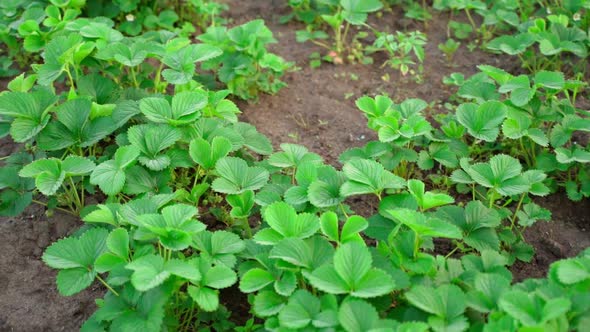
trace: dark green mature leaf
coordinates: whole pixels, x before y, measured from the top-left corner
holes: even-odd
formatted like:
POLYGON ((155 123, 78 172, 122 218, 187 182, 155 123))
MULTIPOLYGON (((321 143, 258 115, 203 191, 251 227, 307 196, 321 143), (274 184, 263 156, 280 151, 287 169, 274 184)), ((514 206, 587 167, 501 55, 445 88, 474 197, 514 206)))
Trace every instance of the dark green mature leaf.
POLYGON ((119 296, 110 293, 105 296, 104 306, 99 307, 94 316, 99 321, 111 322, 110 329, 118 331, 149 332, 160 332, 165 313, 164 306, 169 301, 170 294, 161 288, 155 288, 145 292, 139 292, 129 283, 120 291, 119 296))
POLYGON ((94 162, 84 157, 77 156, 71 155, 64 159, 61 163, 61 169, 65 172, 66 176, 81 176, 86 175, 92 172, 96 166, 94 162))
POLYGON ((131 277, 131 282, 136 289, 140 291, 146 291, 158 286, 171 276, 170 272, 166 270, 164 260, 161 256, 153 255, 146 255, 135 260, 127 265, 126 268, 134 271, 131 277))
POLYGON ((462 230, 465 243, 474 248, 480 251, 488 249, 496 250, 500 250, 500 242, 495 230, 496 227, 500 225, 501 221, 501 217, 496 210, 485 207, 480 201, 473 201, 468 203, 464 209, 458 206, 448 206, 440 208, 436 212, 436 216, 449 222, 457 226, 462 230))
POLYGON ((244 146, 256 153, 263 155, 267 155, 271 154, 273 150, 272 145, 269 139, 264 135, 258 132, 256 128, 252 125, 244 122, 238 122, 233 125, 233 129, 243 138, 244 142, 244 146))
POLYGON ((51 151, 64 149, 73 145, 84 147, 90 146, 98 142, 110 134, 118 128, 121 124, 115 123, 114 116, 104 116, 92 118, 91 114, 92 108, 92 102, 84 98, 71 99, 56 108, 57 121, 50 122, 44 130, 39 134, 38 144, 42 149, 51 151))
POLYGON ((138 258, 127 264, 126 268, 133 271, 131 278, 131 282, 137 290, 144 292, 154 288, 158 286, 168 279, 172 274, 192 281, 199 281, 202 277, 200 270, 196 268, 189 262, 177 259, 173 259, 166 261, 161 256, 150 254, 138 258))
POLYGON ((206 287, 201 287, 189 286, 187 289, 188 293, 191 297, 199 306, 203 310, 209 312, 215 311, 219 305, 219 295, 217 291, 213 289, 206 287))
POLYGON ((534 44, 535 40, 533 35, 529 33, 521 33, 514 35, 504 35, 494 39, 488 43, 487 48, 494 50, 501 51, 510 55, 514 55, 523 53, 528 47, 534 44))
POLYGON ((334 256, 334 267, 338 274, 350 285, 357 285, 371 267, 372 259, 368 250, 364 245, 356 244, 348 244, 340 247, 336 252, 334 256))
POLYGON ((148 48, 149 44, 141 42, 135 42, 130 45, 126 45, 122 43, 118 42, 113 44, 109 46, 108 51, 112 56, 113 59, 122 64, 129 67, 134 67, 139 65, 143 63, 147 57, 150 50, 148 48))
MULTIPOLYGON (((66 36, 58 36, 52 39, 47 45, 43 54, 44 62, 42 65, 33 65, 34 68, 38 76, 38 81, 40 85, 44 85, 46 86, 51 84, 63 74, 66 65, 65 60, 73 60, 74 49, 80 46, 83 42, 82 37, 78 34, 69 34, 66 36)), ((81 52, 81 57, 84 57, 91 52, 81 52)))
POLYGON ((564 74, 560 72, 553 72, 542 70, 535 73, 534 80, 535 84, 546 88, 553 89, 562 89, 565 85, 565 81, 564 74))
POLYGON ((287 238, 282 240, 273 247, 269 254, 269 258, 280 259, 293 265, 310 270, 317 268, 331 260, 333 256, 334 249, 328 241, 322 237, 316 236, 304 240, 296 238, 287 238))
POLYGON ((536 91, 535 87, 531 89, 529 77, 525 75, 519 75, 519 76, 511 78, 506 82, 499 87, 498 91, 501 93, 506 93, 510 92, 510 101, 515 105, 521 107, 527 105, 534 95, 536 91))
POLYGON ((233 267, 236 262, 235 254, 239 253, 245 249, 245 244, 238 235, 225 231, 216 231, 214 232, 204 231, 196 234, 193 238, 193 242, 192 246, 201 251, 201 255, 206 258, 211 260, 215 264, 223 264, 229 267, 233 267))
POLYGON ((268 271, 260 268, 254 268, 247 271, 241 278, 239 287, 242 292, 247 293, 251 293, 259 290, 269 285, 275 281, 274 275, 268 271))
POLYGON ((199 306, 203 311, 215 311, 219 306, 219 289, 227 288, 234 284, 237 280, 236 273, 230 268, 224 265, 212 265, 210 260, 206 258, 200 257, 191 260, 193 266, 198 268, 198 270, 202 276, 202 280, 191 280, 194 285, 188 286, 188 292, 191 297, 199 306))

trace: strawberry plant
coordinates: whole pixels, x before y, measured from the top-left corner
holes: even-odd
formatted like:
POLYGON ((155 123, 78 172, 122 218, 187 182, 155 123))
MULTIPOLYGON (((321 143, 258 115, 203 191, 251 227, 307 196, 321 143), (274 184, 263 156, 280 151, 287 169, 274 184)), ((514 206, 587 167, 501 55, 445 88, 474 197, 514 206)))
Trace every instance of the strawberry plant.
POLYGON ((268 52, 266 48, 268 44, 276 43, 271 31, 267 28, 262 20, 255 20, 228 30, 226 27, 212 27, 197 38, 205 44, 221 48, 223 52, 221 56, 203 63, 203 68, 207 70, 213 70, 220 81, 227 85, 229 90, 234 94, 243 99, 256 99, 259 92, 275 94, 286 84, 279 80, 286 72, 293 69, 294 65, 275 54, 268 52))
POLYGON ((367 48, 368 52, 386 51, 390 58, 383 64, 399 70, 404 75, 410 73, 419 79, 423 71, 423 63, 425 55, 423 46, 427 43, 426 35, 418 31, 407 33, 403 33, 398 31, 395 35, 376 32, 377 38, 371 47, 367 48), (418 60, 417 69, 411 69, 417 63, 413 60, 414 56, 418 60))
POLYGON ((488 44, 488 48, 492 50, 519 56, 525 67, 532 72, 537 72, 541 70, 563 70, 566 63, 577 71, 586 71, 586 63, 585 59, 588 53, 587 44, 588 37, 581 29, 571 24, 569 17, 562 15, 550 15, 545 19, 539 18, 531 22, 530 27, 524 28, 515 35, 503 35, 493 40, 488 44), (568 53, 577 56, 581 60, 568 59, 564 55, 568 53), (540 54, 530 49, 532 45, 537 45, 539 50, 540 54))
POLYGON ((342 0, 337 3, 330 3, 330 12, 320 16, 323 22, 332 29, 332 41, 327 43, 322 40, 330 39, 330 35, 322 30, 318 30, 312 25, 308 25, 306 30, 297 31, 297 42, 303 42, 310 41, 331 51, 329 55, 334 63, 339 64, 346 60, 353 62, 357 60, 364 62, 370 61, 363 56, 363 47, 358 40, 362 38, 366 37, 366 33, 360 32, 355 36, 350 37, 351 27, 362 26, 367 26, 368 14, 378 11, 383 7, 382 3, 377 0, 363 1, 356 1, 342 0))
POLYGON ((454 55, 460 47, 461 43, 454 40, 454 39, 450 38, 444 43, 442 43, 438 45, 438 49, 442 51, 445 56, 448 63, 450 64, 453 60, 454 55))

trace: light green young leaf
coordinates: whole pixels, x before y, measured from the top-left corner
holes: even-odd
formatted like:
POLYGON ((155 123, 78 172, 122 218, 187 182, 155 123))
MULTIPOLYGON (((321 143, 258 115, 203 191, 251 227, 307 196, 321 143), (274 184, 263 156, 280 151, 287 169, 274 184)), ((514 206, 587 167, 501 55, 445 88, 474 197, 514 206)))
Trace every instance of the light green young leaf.
POLYGON ((60 240, 48 247, 42 256, 42 260, 49 266, 56 269, 60 269, 57 279, 57 284, 60 294, 67 296, 73 295, 90 286, 97 274, 94 265, 97 258, 107 250, 106 241, 107 241, 108 231, 101 228, 94 228, 87 231, 78 238, 71 237, 60 240))
POLYGON ((280 311, 278 316, 280 325, 292 329, 302 329, 310 325, 315 316, 319 314, 321 308, 320 300, 307 291, 305 290, 299 290, 290 296, 287 305, 280 311))
POLYGON ((328 293, 339 294, 349 293, 353 296, 365 298, 376 297, 387 293, 394 289, 395 283, 393 279, 385 272, 371 267, 372 263, 372 257, 367 247, 363 244, 356 242, 352 242, 341 245, 334 254, 334 266, 326 265, 322 266, 311 273, 303 273, 310 281, 313 286, 328 293))
POLYGON ((254 297, 254 301, 253 308, 255 313, 261 317, 265 317, 272 316, 276 314, 283 308, 286 303, 286 299, 273 291, 261 291, 254 297))
POLYGON ((147 291, 161 284, 170 277, 171 273, 166 270, 164 259, 160 256, 154 255, 145 255, 133 261, 126 266, 126 268, 132 270, 131 281, 135 288, 140 291, 147 291))
POLYGON ((168 249, 177 251, 186 249, 192 242, 193 236, 204 230, 206 226, 192 217, 197 214, 198 210, 193 206, 182 204, 174 204, 166 207, 162 209, 162 214, 144 214, 137 217, 137 224, 144 232, 151 233, 158 238, 161 244, 168 249))
POLYGON ((141 164, 154 171, 159 171, 164 169, 170 165, 170 158, 161 152, 176 143, 181 137, 180 133, 176 128, 165 125, 145 124, 131 127, 128 131, 128 138, 130 143, 141 151, 141 155, 138 159, 141 164))
POLYGON ((250 293, 255 292, 269 285, 275 281, 275 277, 271 273, 266 270, 259 268, 254 268, 247 271, 241 278, 239 286, 240 290, 245 293, 250 293))
POLYGON ((451 196, 441 193, 425 192, 425 186, 423 182, 419 180, 412 179, 407 181, 408 190, 416 200, 422 211, 448 204, 452 204, 454 200, 451 196))
POLYGON ((502 195, 509 196, 523 193, 528 191, 530 187, 526 180, 521 174, 522 166, 518 160, 508 155, 499 154, 492 157, 488 163, 478 163, 470 166, 465 170, 475 182, 485 187, 494 189, 502 195))
POLYGON ((180 92, 173 97, 171 104, 163 98, 155 97, 144 98, 140 102, 140 111, 150 120, 157 123, 166 123, 175 126, 188 124, 195 121, 200 115, 200 111, 207 105, 208 95, 205 91, 201 90, 180 92))
POLYGON ((499 133, 499 128, 506 115, 506 106, 500 102, 496 101, 488 101, 478 106, 478 105, 471 103, 461 104, 457 110, 457 119, 468 131, 475 138, 490 142, 494 142, 496 140, 499 133))
POLYGON ((263 214, 263 218, 271 228, 264 229, 255 234, 254 239, 261 244, 276 244, 280 239, 293 237, 294 238, 304 239, 309 237, 316 233, 320 226, 318 218, 314 215, 307 213, 297 214, 294 208, 286 203, 282 202, 276 202, 266 207, 263 214))
POLYGON ((84 157, 76 156, 72 155, 67 157, 62 161, 61 166, 66 175, 70 177, 75 176, 81 176, 86 175, 92 172, 96 166, 94 162, 84 157))
POLYGON ((310 153, 307 148, 299 145, 294 144, 282 143, 281 146, 282 152, 278 152, 271 155, 268 160, 269 164, 277 167, 286 168, 292 167, 295 168, 304 163, 319 164, 322 160, 320 156, 314 153, 310 153))
POLYGON ((460 288, 454 285, 443 285, 435 288, 419 285, 411 288, 405 295, 407 300, 414 306, 426 312, 449 321, 463 315, 466 307, 466 300, 465 295, 460 288))
POLYGON ((320 218, 320 227, 323 234, 331 241, 335 242, 339 242, 339 223, 337 214, 331 211, 329 211, 322 214, 320 218))
POLYGON ((341 193, 344 196, 348 196, 371 193, 379 195, 385 189, 399 189, 405 187, 405 181, 401 178, 385 170, 381 164, 375 161, 367 159, 353 159, 343 165, 343 171, 348 179, 342 186, 341 193))
POLYGON ((213 168, 220 159, 228 155, 228 154, 232 149, 232 144, 228 139, 222 136, 217 136, 213 138, 211 143, 210 143, 204 139, 200 138, 195 139, 190 142, 189 151, 191 158, 199 165, 207 170, 213 168))
POLYGON ((212 312, 216 310, 219 306, 219 295, 218 291, 207 287, 197 287, 192 285, 187 288, 188 293, 191 297, 198 305, 201 309, 207 312, 212 312))
POLYGON ((51 118, 48 113, 49 108, 56 102, 57 98, 51 93, 45 90, 40 90, 31 93, 23 92, 11 92, 0 95, 0 116, 4 116, 14 118, 10 131, 12 137, 14 141, 19 143, 27 141, 36 136, 48 123, 51 118))
POLYGON ((193 238, 193 242, 192 246, 201 251, 201 255, 211 260, 215 264, 223 264, 229 267, 233 267, 236 262, 235 254, 239 253, 245 249, 245 244, 238 235, 227 231, 216 231, 214 232, 204 231, 196 234, 193 238))
POLYGON ((344 330, 348 332, 361 332, 370 331, 378 323, 379 319, 377 311, 373 306, 366 302, 361 300, 347 300, 340 306, 338 315, 339 321, 344 330))
POLYGON ((304 240, 296 238, 287 238, 282 240, 273 247, 269 254, 269 258, 280 259, 291 264, 305 269, 312 270, 325 264, 332 260, 334 252, 334 247, 324 238, 319 236, 315 236, 304 240))
POLYGON ((249 167, 244 159, 233 157, 223 157, 217 163, 215 169, 220 177, 214 180, 212 184, 212 187, 215 191, 228 194, 239 194, 249 190, 257 190, 261 188, 267 183, 269 176, 268 171, 260 167, 249 167))
POLYGON ((456 226, 440 219, 428 217, 422 213, 415 211, 399 208, 401 209, 390 210, 387 212, 399 222, 407 226, 421 236, 440 237, 455 239, 461 239, 462 235, 461 230, 456 226))
POLYGON ((65 171, 62 170, 62 162, 58 159, 53 158, 49 159, 39 159, 23 167, 19 173, 19 176, 24 177, 35 177, 35 184, 38 190, 46 196, 50 196, 56 194, 59 189, 62 185, 66 175, 65 171))

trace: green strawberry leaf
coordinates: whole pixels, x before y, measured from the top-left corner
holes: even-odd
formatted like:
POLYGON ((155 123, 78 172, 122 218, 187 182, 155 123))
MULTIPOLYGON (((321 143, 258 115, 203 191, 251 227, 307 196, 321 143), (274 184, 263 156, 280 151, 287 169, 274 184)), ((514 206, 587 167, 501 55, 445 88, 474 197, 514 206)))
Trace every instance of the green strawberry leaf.
POLYGON ((268 171, 260 167, 249 167, 244 159, 233 157, 224 157, 217 161, 215 169, 220 177, 214 180, 212 184, 212 187, 215 191, 228 194, 239 194, 249 190, 257 190, 261 188, 267 183, 269 176, 268 171))

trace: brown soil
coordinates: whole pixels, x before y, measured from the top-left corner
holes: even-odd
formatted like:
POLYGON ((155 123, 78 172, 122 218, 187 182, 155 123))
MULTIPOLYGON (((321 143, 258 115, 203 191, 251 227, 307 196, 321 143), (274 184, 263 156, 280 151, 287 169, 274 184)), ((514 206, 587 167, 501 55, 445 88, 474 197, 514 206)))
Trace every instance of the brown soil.
MULTIPOLYGON (((403 77, 396 71, 380 65, 385 59, 376 57, 374 65, 340 65, 323 64, 319 69, 309 69, 308 55, 315 51, 324 51, 311 44, 300 44, 295 41, 295 31, 304 27, 298 23, 278 24, 279 17, 286 14, 285 1, 225 0, 231 7, 229 15, 236 24, 260 17, 264 18, 279 41, 272 50, 297 64, 302 70, 286 75, 285 80, 289 85, 276 96, 262 96, 257 104, 239 103, 243 113, 242 120, 252 123, 263 133, 269 136, 277 147, 280 142, 291 142, 301 144, 320 154, 329 162, 336 165, 339 154, 348 148, 362 145, 376 137, 367 127, 364 116, 354 105, 354 100, 365 94, 387 94, 398 102, 408 98, 421 98, 432 104, 431 112, 437 112, 454 91, 442 84, 442 78, 454 72, 460 72, 467 76, 476 72, 477 64, 489 64, 513 71, 518 71, 517 59, 494 56, 480 51, 468 52, 464 42, 450 67, 436 46, 446 40, 446 25, 449 17, 437 14, 425 29, 423 24, 402 19, 400 13, 390 13, 371 23, 381 30, 395 31, 399 29, 422 30, 428 37, 423 84, 416 84, 411 77, 403 77), (389 82, 381 78, 386 74, 390 76, 389 82), (351 79, 351 74, 356 75, 357 80, 351 79)), ((55 272, 39 261, 44 248, 54 241, 69 234, 81 223, 68 215, 57 214, 50 218, 45 217, 43 208, 30 207, 23 215, 16 218, 0 218, 0 331, 75 331, 95 309, 94 300, 104 292, 98 285, 73 297, 63 297, 58 294, 55 285, 55 272)), ((531 264, 517 264, 513 269, 516 279, 545 276, 549 263, 558 259, 572 256, 590 245, 590 202, 572 203, 563 195, 556 195, 539 201, 553 212, 553 222, 539 223, 526 232, 527 239, 536 249, 537 254, 531 264)), ((16 146, 5 139, 0 141, 0 155, 7 155, 16 150, 16 146)), ((374 202, 364 199, 357 199, 355 205, 374 202)))
POLYGON ((76 331, 92 312, 96 310, 94 299, 102 296, 103 290, 96 285, 72 297, 63 297, 57 291, 55 284, 56 272, 45 265, 41 260, 42 251, 51 243, 67 235, 81 225, 75 217, 64 214, 56 214, 50 218, 44 216, 44 208, 37 206, 31 206, 20 216, 16 218, 1 218, 0 226, 0 331, 76 331))

